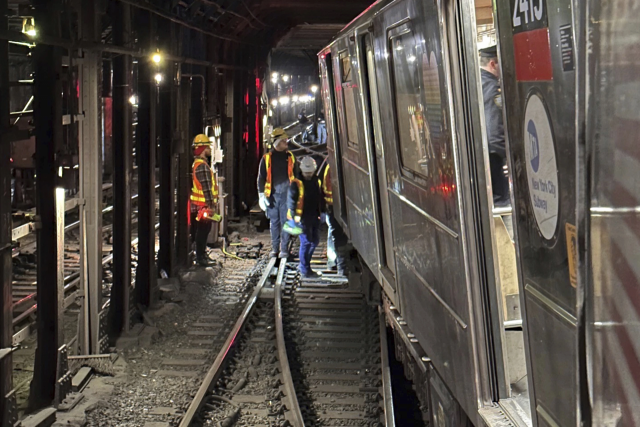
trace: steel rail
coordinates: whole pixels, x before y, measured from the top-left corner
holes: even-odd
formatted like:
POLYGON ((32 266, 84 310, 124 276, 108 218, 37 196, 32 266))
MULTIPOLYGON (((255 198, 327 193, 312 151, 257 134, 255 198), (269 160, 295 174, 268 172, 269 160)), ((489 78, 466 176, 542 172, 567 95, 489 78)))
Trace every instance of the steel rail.
POLYGON ((275 265, 277 258, 271 258, 265 269, 261 278, 254 290, 246 305, 211 367, 207 373, 201 385, 181 421, 178 427, 188 427, 192 425, 196 416, 205 402, 205 399, 208 393, 215 384, 221 375, 229 356, 232 352, 233 348, 238 342, 241 333, 256 304, 259 295, 264 285, 271 275, 271 272, 275 265))
POLYGON ((380 342, 381 352, 381 365, 382 369, 381 373, 382 377, 382 394, 384 405, 384 411, 385 427, 395 427, 395 419, 392 387, 391 380, 391 373, 389 361, 386 322, 383 309, 379 307, 380 342))
POLYGON ((285 389, 286 397, 289 402, 288 407, 291 417, 293 425, 297 427, 304 427, 305 425, 303 417, 297 397, 288 359, 284 334, 283 323, 282 296, 282 283, 286 267, 286 259, 282 259, 280 263, 277 279, 275 285, 275 308, 276 330, 276 338, 277 342, 278 356, 281 368, 282 379, 285 389))

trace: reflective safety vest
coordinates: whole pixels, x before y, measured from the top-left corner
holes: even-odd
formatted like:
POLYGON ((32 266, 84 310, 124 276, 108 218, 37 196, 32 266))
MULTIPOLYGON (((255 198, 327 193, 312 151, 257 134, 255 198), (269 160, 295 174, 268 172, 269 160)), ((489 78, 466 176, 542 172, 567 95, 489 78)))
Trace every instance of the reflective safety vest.
MULTIPOLYGON (((294 216, 300 217, 302 216, 304 207, 304 184, 301 179, 294 178, 291 182, 292 185, 297 185, 299 190, 298 193, 298 199, 296 203, 295 211, 295 215, 293 215, 290 209, 288 210, 287 215, 287 219, 290 220, 294 219, 294 216)), ((320 179, 318 179, 318 185, 320 188, 322 187, 320 179)))
MULTIPOLYGON (((202 163, 209 167, 205 160, 201 158, 196 158, 193 164, 192 172, 193 182, 193 186, 191 194, 190 200, 193 205, 205 207, 207 206, 205 196, 203 190, 202 185, 199 181, 196 175, 196 170, 202 163)), ((212 168, 208 168, 211 174, 212 192, 212 202, 217 205, 218 202, 218 188, 212 168)))
MULTIPOLYGON (((267 173, 267 176, 265 184, 264 193, 266 197, 270 197, 272 189, 272 152, 267 152, 264 157, 265 161, 265 165, 267 173)), ((295 179, 294 174, 295 156, 291 153, 287 151, 288 157, 288 172, 289 180, 291 183, 295 179)))
POLYGON ((327 164, 324 171, 322 182, 322 189, 324 196, 325 202, 329 205, 333 205, 333 199, 332 188, 331 177, 329 173, 329 164, 327 164))

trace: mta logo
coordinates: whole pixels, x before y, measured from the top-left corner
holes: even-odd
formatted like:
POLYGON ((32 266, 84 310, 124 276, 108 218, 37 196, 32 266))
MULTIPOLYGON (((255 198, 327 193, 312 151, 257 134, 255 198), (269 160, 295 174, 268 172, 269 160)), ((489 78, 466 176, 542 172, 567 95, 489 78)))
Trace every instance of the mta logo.
POLYGON ((529 120, 527 127, 528 139, 528 147, 531 167, 536 174, 539 168, 540 162, 539 144, 537 132, 535 124, 533 120, 529 120))

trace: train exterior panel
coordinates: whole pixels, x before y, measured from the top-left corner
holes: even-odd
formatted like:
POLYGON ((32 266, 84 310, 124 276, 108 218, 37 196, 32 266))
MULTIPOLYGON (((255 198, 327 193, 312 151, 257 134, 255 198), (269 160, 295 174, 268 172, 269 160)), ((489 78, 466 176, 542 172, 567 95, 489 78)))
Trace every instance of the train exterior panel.
MULTIPOLYGON (((411 326, 417 340, 429 355, 438 374, 470 417, 477 417, 479 396, 475 344, 476 323, 469 283, 465 230, 462 226, 460 203, 459 166, 452 129, 451 105, 441 23, 443 17, 437 4, 413 0, 401 0, 393 2, 379 2, 348 27, 321 56, 321 68, 326 69, 326 58, 331 57, 334 82, 325 82, 326 90, 333 89, 324 99, 336 98, 336 142, 343 154, 341 159, 336 157, 338 150, 334 150, 331 160, 343 177, 348 224, 352 242, 381 283, 388 283, 396 292, 391 296, 403 317, 411 326), (351 97, 361 97, 355 108, 357 122, 349 124, 350 108, 346 105, 351 97), (359 90, 349 95, 347 79, 359 81, 359 90), (384 209, 388 209, 388 223, 384 221, 384 209), (376 179, 370 179, 372 169, 376 179)), ((325 111, 334 107, 329 103, 325 103, 325 111)))
POLYGON ((511 2, 501 2, 497 9, 497 20, 500 42, 505 114, 515 119, 506 121, 510 152, 511 170, 518 171, 513 175, 513 187, 517 245, 520 262, 522 312, 526 319, 525 326, 532 387, 531 397, 538 426, 576 425, 576 411, 569 411, 567 407, 575 408, 578 394, 577 357, 577 319, 576 282, 572 282, 568 260, 568 245, 576 238, 576 151, 575 64, 566 63, 564 55, 574 56, 573 46, 565 46, 566 39, 573 38, 574 19, 571 0, 549 0, 531 5, 530 10, 524 11, 524 4, 516 6, 511 2))
POLYGON ((379 0, 341 32, 320 54, 326 117, 332 117, 330 161, 339 185, 339 216, 364 261, 383 287, 387 317, 407 351, 395 351, 405 363, 407 353, 416 363, 408 369, 418 388, 428 395, 432 426, 495 426, 572 427, 578 425, 639 426, 638 321, 638 219, 638 83, 637 45, 637 0, 613 0, 605 3, 564 0, 473 1, 379 0), (512 207, 493 207, 478 50, 480 9, 488 10, 497 34, 502 95, 493 101, 503 109, 512 207))

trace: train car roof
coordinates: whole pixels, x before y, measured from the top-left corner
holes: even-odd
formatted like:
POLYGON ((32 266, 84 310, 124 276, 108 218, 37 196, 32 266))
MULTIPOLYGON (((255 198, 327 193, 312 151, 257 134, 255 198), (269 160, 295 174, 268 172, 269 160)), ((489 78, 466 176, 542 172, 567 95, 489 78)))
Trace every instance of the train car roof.
POLYGON ((335 42, 345 34, 357 27, 363 22, 365 22, 371 19, 382 9, 394 0, 377 0, 361 13, 356 17, 334 36, 328 45, 323 48, 317 55, 321 55, 327 51, 335 42))

